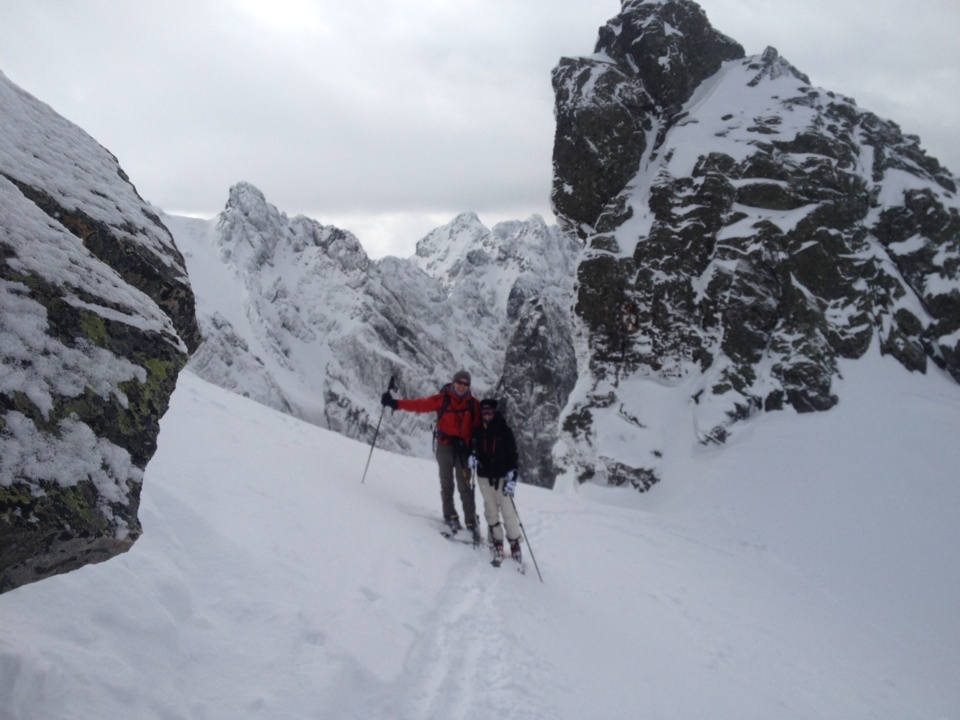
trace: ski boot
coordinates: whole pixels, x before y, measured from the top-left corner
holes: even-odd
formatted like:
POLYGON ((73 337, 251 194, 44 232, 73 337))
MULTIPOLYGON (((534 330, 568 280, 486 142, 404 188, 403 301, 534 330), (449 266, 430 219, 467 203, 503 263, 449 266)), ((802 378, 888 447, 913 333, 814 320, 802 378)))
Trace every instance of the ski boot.
POLYGON ((460 522, 459 517, 454 516, 445 520, 445 524, 446 524, 450 534, 454 535, 463 528, 460 522))
POLYGON ((481 543, 480 525, 477 518, 474 518, 473 521, 467 521, 466 527, 467 531, 471 534, 474 546, 475 547, 479 547, 481 543))

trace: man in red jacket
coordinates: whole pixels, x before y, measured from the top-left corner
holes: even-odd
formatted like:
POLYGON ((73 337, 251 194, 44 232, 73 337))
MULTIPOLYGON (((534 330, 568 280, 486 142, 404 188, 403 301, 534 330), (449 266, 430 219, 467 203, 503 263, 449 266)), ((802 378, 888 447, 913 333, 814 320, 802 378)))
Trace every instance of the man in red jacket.
POLYGON ((466 370, 460 370, 454 375, 452 383, 444 386, 439 394, 417 399, 396 399, 387 391, 381 398, 382 405, 397 410, 419 413, 437 412, 436 439, 436 456, 438 463, 444 521, 454 533, 462 528, 454 502, 454 486, 455 482, 462 502, 466 527, 478 538, 479 534, 471 471, 467 465, 470 443, 474 431, 480 423, 479 404, 470 392, 471 376, 466 370))

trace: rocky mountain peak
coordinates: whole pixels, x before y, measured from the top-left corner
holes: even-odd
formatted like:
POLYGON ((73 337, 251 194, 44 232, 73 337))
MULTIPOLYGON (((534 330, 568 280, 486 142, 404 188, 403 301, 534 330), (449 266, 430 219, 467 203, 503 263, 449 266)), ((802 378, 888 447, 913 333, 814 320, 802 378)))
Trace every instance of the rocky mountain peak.
POLYGON ((458 215, 450 222, 431 231, 417 243, 413 260, 424 271, 440 280, 447 287, 451 286, 462 271, 465 265, 486 264, 497 252, 497 243, 495 237, 474 212, 466 212, 458 215))
POLYGON ((322 264, 336 264, 339 270, 350 272, 365 272, 369 264, 369 259, 357 238, 351 233, 332 226, 326 226, 302 215, 291 219, 269 202, 258 188, 246 182, 240 182, 230 188, 227 202, 223 211, 217 219, 221 250, 229 263, 246 271, 255 271, 265 266, 284 262, 281 257, 300 255, 312 247, 316 251, 309 254, 322 264))
POLYGON ((789 75, 807 85, 811 84, 809 77, 802 73, 780 56, 775 48, 768 46, 761 55, 752 60, 747 67, 758 71, 757 75, 747 84, 754 87, 764 79, 775 80, 785 75, 789 75))
POLYGON ((700 83, 718 70, 723 61, 745 57, 740 45, 712 27, 702 9, 695 3, 688 0, 626 0, 619 15, 600 28, 594 54, 608 57, 622 70, 632 72, 656 105, 662 108, 674 108, 685 102, 700 83))
POLYGON ((553 157, 555 166, 552 201, 561 224, 585 237, 606 224, 602 218, 610 203, 637 174, 642 156, 662 140, 663 119, 676 115, 697 87, 720 69, 722 63, 744 57, 743 47, 712 28, 701 8, 688 0, 643 1, 627 0, 620 14, 601 28, 593 56, 561 59, 553 73, 556 125, 553 157), (610 157, 619 157, 617 163, 608 163, 610 157))
POLYGON ((270 233, 283 222, 286 222, 286 215, 267 201, 263 193, 250 183, 240 182, 229 188, 228 197, 222 217, 224 221, 228 221, 235 216, 241 217, 247 223, 260 232, 270 233))
POLYGON ((668 385, 687 395, 698 441, 722 444, 742 421, 756 413, 790 407, 802 412, 829 409, 840 400, 834 388, 838 358, 858 358, 872 347, 895 357, 909 370, 927 371, 930 361, 960 381, 960 211, 955 178, 896 125, 859 108, 851 99, 817 87, 772 49, 745 59, 738 45, 712 29, 694 2, 625 2, 621 14, 601 29, 595 55, 561 61, 554 71, 557 125, 552 199, 562 225, 575 229, 588 246, 579 267, 576 312, 587 328, 588 372, 582 376, 565 421, 569 462, 579 478, 646 488, 658 479, 659 459, 669 450, 660 419, 649 414, 656 388, 668 385), (621 424, 631 446, 604 446, 593 428, 621 424))

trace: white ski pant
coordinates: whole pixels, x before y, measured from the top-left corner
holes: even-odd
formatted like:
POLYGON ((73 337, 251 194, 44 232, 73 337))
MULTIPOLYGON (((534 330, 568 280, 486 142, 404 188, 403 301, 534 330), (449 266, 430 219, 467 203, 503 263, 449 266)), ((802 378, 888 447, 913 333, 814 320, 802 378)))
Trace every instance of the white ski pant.
POLYGON ((500 542, 504 541, 504 527, 506 531, 506 537, 508 541, 518 540, 521 535, 519 519, 512 497, 503 495, 499 489, 505 483, 503 478, 491 481, 483 477, 477 477, 477 483, 480 489, 484 504, 484 516, 494 540, 500 542), (501 524, 501 515, 503 519, 501 524))

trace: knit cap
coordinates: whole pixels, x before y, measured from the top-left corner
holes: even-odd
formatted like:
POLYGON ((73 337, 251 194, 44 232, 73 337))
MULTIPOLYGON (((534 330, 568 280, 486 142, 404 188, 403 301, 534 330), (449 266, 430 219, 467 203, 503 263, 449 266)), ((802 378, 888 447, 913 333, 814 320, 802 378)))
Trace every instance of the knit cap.
POLYGON ((454 374, 453 378, 453 382, 462 381, 469 385, 471 382, 471 376, 469 372, 465 370, 459 370, 454 374))

